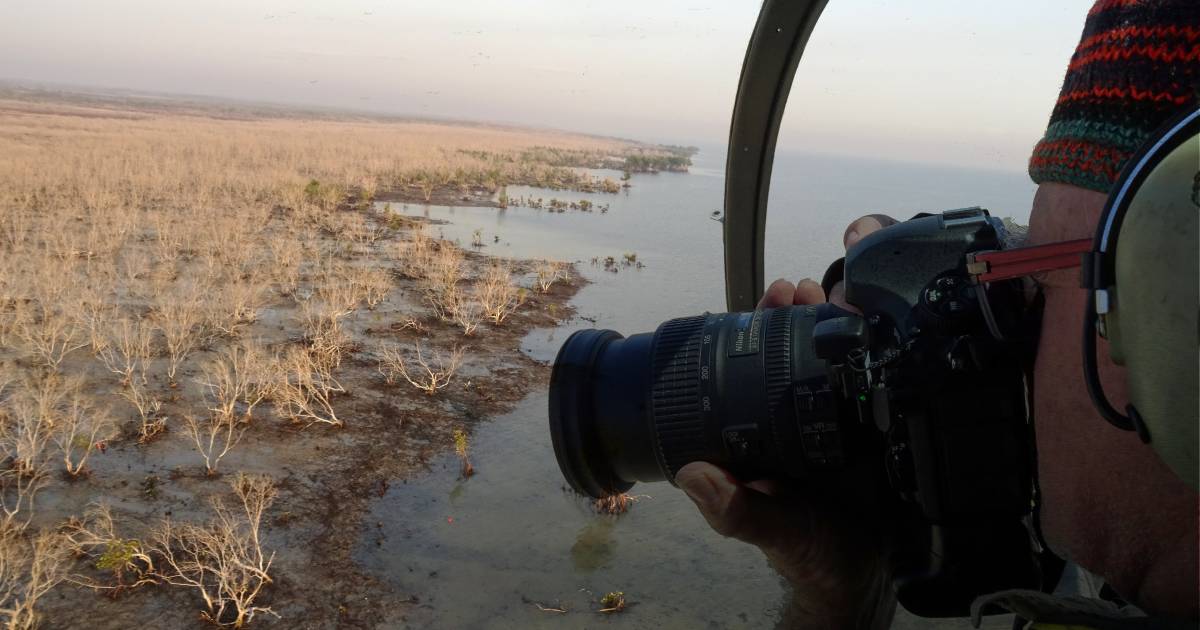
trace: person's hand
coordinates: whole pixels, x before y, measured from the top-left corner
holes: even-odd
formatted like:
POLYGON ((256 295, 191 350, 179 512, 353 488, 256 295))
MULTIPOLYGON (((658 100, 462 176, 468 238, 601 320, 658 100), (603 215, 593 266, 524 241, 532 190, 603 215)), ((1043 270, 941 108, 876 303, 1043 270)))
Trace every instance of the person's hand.
MULTIPOLYGON (((854 500, 826 490, 768 480, 742 482, 723 469, 705 462, 693 462, 682 467, 674 479, 717 533, 755 545, 764 552, 772 566, 791 584, 795 592, 783 624, 788 627, 819 628, 881 628, 889 625, 896 605, 888 573, 882 523, 860 510, 847 507, 854 500)), ((760 308, 824 303, 827 299, 819 283, 807 278, 794 285, 782 278, 772 283, 759 303, 760 308)), ((896 222, 888 217, 874 214, 851 223, 842 239, 847 249, 867 234, 896 222)), ((840 282, 831 291, 831 302, 848 309, 840 282)))

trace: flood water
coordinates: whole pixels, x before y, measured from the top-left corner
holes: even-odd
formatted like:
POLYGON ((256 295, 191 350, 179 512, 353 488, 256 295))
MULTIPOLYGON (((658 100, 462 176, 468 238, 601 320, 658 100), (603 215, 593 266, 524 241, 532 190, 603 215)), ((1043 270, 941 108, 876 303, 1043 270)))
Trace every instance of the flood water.
MULTIPOLYGON (((365 566, 432 609, 438 628, 618 627, 625 628, 759 628, 773 626, 785 602, 785 589, 755 548, 713 534, 684 495, 666 483, 638 485, 632 492, 643 497, 621 517, 595 515, 585 501, 566 490, 555 460, 546 423, 546 392, 543 386, 508 413, 478 426, 471 440, 477 475, 462 482, 452 452, 435 461, 430 473, 396 484, 373 506, 356 557, 365 566), (608 591, 623 591, 631 607, 617 616, 595 613, 596 601, 608 591)), ((433 230, 467 245, 476 229, 482 232, 486 255, 573 260, 590 282, 573 300, 579 316, 559 328, 532 331, 522 349, 537 360, 550 361, 569 332, 582 327, 613 328, 625 334, 649 331, 668 318, 724 309, 720 224, 708 216, 722 205, 724 154, 702 151, 689 174, 633 175, 632 188, 615 196, 509 187, 508 195, 608 204, 608 212, 554 212, 525 208, 495 209, 392 204, 392 211, 446 221, 433 230), (632 253, 645 267, 628 266, 613 274, 589 261, 632 253)), ((863 214, 884 212, 902 219, 917 213, 979 204, 1020 221, 1026 220, 1034 187, 1023 174, 971 171, 815 156, 781 155, 776 159, 767 244, 767 277, 820 277, 828 263, 841 255, 841 235, 848 222, 863 214)), ((966 620, 932 623, 899 614, 895 628, 967 628, 966 620)), ((997 619, 986 627, 1009 627, 997 619)))

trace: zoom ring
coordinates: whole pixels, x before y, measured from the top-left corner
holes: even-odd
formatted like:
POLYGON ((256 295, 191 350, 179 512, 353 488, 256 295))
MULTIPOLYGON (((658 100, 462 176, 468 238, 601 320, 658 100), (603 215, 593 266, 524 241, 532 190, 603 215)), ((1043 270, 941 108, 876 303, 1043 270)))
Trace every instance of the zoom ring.
MULTIPOLYGON (((777 449, 788 443, 795 431, 794 426, 790 423, 791 417, 783 407, 791 385, 791 363, 792 309, 784 308, 774 309, 768 322, 765 346, 765 370, 767 411, 774 445, 777 449)), ((785 453, 776 453, 782 457, 785 453)), ((787 461, 785 457, 778 461, 787 461)))
POLYGON ((653 385, 651 399, 652 417, 657 441, 659 462, 671 481, 683 465, 703 458, 708 452, 704 437, 704 426, 701 414, 700 385, 699 381, 702 338, 706 316, 696 316, 668 321, 658 330, 653 359, 653 385))

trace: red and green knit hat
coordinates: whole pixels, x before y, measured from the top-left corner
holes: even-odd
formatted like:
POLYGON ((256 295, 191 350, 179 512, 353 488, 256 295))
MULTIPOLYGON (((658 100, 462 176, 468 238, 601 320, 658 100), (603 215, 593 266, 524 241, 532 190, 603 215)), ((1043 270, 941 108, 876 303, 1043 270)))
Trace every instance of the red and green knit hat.
POLYGON ((1033 150, 1028 171, 1035 183, 1063 182, 1107 194, 1129 158, 1154 130, 1179 110, 1200 104, 1200 0, 1098 0, 1089 12, 1080 43, 1072 57, 1045 135, 1033 150))

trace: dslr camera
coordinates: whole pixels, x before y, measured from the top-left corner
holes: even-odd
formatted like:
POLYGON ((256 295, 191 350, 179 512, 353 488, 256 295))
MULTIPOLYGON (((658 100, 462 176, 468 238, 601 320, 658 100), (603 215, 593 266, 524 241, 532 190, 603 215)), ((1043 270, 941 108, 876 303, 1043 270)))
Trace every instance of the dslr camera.
POLYGON ((866 236, 825 274, 826 291, 840 279, 855 313, 831 304, 758 309, 752 312, 710 313, 666 321, 653 332, 623 336, 611 330, 580 330, 564 342, 553 367, 548 416, 555 454, 564 477, 575 491, 598 498, 628 491, 636 482, 671 481, 683 465, 700 459, 726 468, 743 480, 770 478, 794 480, 863 519, 882 536, 900 603, 915 614, 929 617, 966 615, 975 596, 1008 588, 1040 588, 1044 573, 1031 515, 1036 497, 1029 371, 1039 309, 1028 304, 1018 279, 984 283, 969 268, 974 255, 1003 249, 1005 226, 979 207, 919 216, 866 236))

